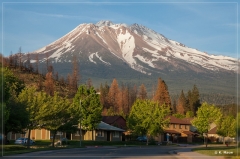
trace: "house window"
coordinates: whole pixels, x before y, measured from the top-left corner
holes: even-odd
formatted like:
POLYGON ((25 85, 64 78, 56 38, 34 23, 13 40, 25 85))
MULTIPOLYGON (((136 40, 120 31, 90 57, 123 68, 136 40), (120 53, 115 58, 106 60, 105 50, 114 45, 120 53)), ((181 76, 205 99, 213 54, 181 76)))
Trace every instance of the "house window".
POLYGON ((102 130, 97 130, 97 132, 96 136, 100 137, 104 137, 104 131, 102 130))
POLYGON ((63 132, 61 132, 57 131, 56 135, 63 135, 63 132))
POLYGON ((76 136, 80 136, 80 130, 76 132, 75 135, 76 136))
POLYGON ((119 137, 119 132, 118 131, 114 131, 113 133, 113 137, 119 137))
POLYGON ((187 125, 185 125, 185 129, 187 129, 187 125))
POLYGON ((179 128, 180 129, 182 129, 182 125, 180 123, 179 128))
POLYGON ((176 124, 173 124, 173 128, 175 129, 176 128, 176 124))

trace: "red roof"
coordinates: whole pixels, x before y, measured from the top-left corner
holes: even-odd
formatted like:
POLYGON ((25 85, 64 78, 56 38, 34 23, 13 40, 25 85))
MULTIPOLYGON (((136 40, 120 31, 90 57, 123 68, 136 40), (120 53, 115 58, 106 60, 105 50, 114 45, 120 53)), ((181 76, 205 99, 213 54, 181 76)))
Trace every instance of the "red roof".
POLYGON ((217 127, 216 127, 212 128, 212 129, 208 131, 208 134, 216 134, 217 130, 217 127))
POLYGON ((123 118, 125 120, 122 116, 102 116, 102 121, 108 124, 112 124, 119 118, 123 118))
POLYGON ((190 123, 188 124, 191 124, 191 121, 195 118, 185 118, 181 119, 185 121, 190 123))
POLYGON ((182 134, 174 130, 164 130, 164 133, 177 134, 182 134))
POLYGON ((180 124, 187 125, 191 125, 190 119, 188 118, 180 119, 176 117, 172 116, 168 116, 167 118, 170 118, 170 123, 173 124, 180 124))
POLYGON ((193 135, 196 134, 190 131, 183 131, 182 133, 186 134, 187 135, 193 135))

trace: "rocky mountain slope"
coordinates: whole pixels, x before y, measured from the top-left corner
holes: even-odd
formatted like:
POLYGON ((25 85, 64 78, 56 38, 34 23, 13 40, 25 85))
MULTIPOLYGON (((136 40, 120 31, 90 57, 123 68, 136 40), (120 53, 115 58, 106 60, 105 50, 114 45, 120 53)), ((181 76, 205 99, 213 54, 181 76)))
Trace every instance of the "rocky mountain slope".
MULTIPOLYGON (((155 85, 158 77, 164 79, 169 87, 170 93, 179 94, 181 89, 186 90, 192 87, 193 84, 197 84, 201 91, 205 93, 221 93, 233 95, 237 92, 235 90, 236 82, 236 73, 240 71, 238 70, 239 60, 230 57, 211 55, 186 46, 173 40, 168 39, 162 35, 144 26, 137 24, 128 25, 124 24, 114 24, 110 21, 101 21, 95 24, 81 24, 61 38, 38 50, 30 53, 30 58, 32 63, 36 62, 36 54, 40 62, 43 66, 47 59, 52 63, 55 69, 59 74, 66 75, 70 72, 71 68, 73 57, 79 61, 80 71, 83 83, 90 77, 96 85, 108 81, 109 85, 113 78, 117 78, 119 81, 124 82, 139 84, 143 83, 147 86, 149 91, 152 90, 153 85, 155 85)), ((24 55, 22 59, 27 60, 27 55, 24 55)))

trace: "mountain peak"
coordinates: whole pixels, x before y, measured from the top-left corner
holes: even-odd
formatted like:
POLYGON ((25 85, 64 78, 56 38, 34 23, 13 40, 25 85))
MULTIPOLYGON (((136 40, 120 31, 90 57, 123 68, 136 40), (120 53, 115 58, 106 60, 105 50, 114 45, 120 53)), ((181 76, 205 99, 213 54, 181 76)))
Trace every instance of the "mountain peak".
POLYGON ((102 26, 110 26, 115 24, 111 21, 107 20, 102 20, 98 22, 94 25, 101 27, 102 26))

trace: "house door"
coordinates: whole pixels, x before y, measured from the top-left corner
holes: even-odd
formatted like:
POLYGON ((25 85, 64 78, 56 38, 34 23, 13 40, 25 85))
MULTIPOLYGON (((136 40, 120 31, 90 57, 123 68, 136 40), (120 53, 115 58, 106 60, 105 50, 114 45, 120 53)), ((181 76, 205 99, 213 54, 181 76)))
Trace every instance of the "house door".
POLYGON ((69 140, 71 140, 71 133, 66 133, 66 138, 69 140))
POLYGON ((110 141, 110 133, 111 135, 110 131, 107 131, 107 141, 110 141))

